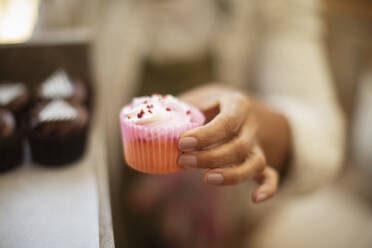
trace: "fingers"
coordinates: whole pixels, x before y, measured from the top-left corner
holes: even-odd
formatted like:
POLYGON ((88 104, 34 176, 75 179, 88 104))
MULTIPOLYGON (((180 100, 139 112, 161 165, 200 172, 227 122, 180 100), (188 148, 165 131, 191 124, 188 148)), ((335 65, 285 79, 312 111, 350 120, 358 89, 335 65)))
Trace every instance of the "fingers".
POLYGON ((216 168, 224 166, 231 164, 239 164, 246 159, 247 155, 247 151, 249 151, 254 143, 253 140, 257 130, 257 125, 253 118, 249 118, 244 125, 241 130, 238 137, 234 138, 231 142, 225 143, 210 149, 186 153, 180 156, 178 162, 179 165, 184 167, 199 168, 216 168))
POLYGON ((205 183, 212 185, 234 185, 254 178, 258 175, 261 175, 265 168, 266 162, 264 157, 258 146, 255 146, 252 151, 251 155, 241 164, 229 167, 209 170, 205 175, 205 183))
POLYGON ((215 144, 217 144, 230 139, 238 133, 248 114, 249 104, 248 100, 243 96, 239 94, 232 94, 232 95, 220 98, 219 102, 220 106, 220 112, 214 119, 204 126, 191 130, 182 135, 179 144, 179 148, 182 150, 199 150, 215 144))
POLYGON ((268 166, 267 166, 258 180, 261 184, 255 191, 252 195, 252 199, 255 203, 259 203, 266 200, 270 198, 274 195, 277 190, 279 181, 279 175, 277 171, 272 168, 268 166))
POLYGON ((248 180, 253 179, 259 183, 260 185, 254 192, 252 195, 252 199, 255 203, 259 203, 264 201, 272 197, 276 192, 278 187, 279 179, 279 175, 277 171, 271 167, 267 166, 264 155, 262 151, 259 146, 255 145, 252 150, 251 155, 241 164, 229 167, 209 170, 205 175, 204 179, 206 184, 218 186, 227 185, 234 185, 248 180))

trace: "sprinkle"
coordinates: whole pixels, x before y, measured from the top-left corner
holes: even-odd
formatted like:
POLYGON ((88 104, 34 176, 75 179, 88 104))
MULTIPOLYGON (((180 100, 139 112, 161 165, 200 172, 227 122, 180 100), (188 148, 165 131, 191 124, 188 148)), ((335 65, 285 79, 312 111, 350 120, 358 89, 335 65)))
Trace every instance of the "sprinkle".
POLYGON ((160 94, 156 93, 153 93, 153 96, 158 96, 160 94))
POLYGON ((171 111, 171 108, 167 107, 166 110, 167 111, 171 111))
POLYGON ((187 115, 190 115, 191 113, 190 109, 189 111, 188 109, 186 112, 187 115))
POLYGON ((142 103, 147 104, 149 102, 146 100, 142 103))
POLYGON ((154 113, 150 110, 147 111, 151 114, 154 113))
POLYGON ((162 98, 165 99, 167 98, 167 95, 162 95, 162 98))
POLYGON ((137 116, 139 119, 142 118, 145 113, 142 109, 137 115, 137 116))
POLYGON ((149 105, 147 105, 147 108, 150 108, 148 109, 153 108, 153 104, 149 105))
POLYGON ((130 116, 127 116, 127 119, 130 119, 130 116))

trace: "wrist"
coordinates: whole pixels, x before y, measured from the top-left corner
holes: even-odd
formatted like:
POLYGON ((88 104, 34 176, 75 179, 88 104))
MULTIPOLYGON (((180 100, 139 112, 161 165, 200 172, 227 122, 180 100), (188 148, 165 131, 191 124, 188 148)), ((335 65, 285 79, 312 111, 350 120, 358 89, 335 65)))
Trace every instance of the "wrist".
POLYGON ((285 171, 285 167, 287 163, 291 148, 291 135, 289 123, 284 115, 278 112, 272 110, 265 105, 257 99, 252 99, 252 110, 256 117, 259 127, 257 135, 258 140, 265 154, 266 158, 268 164, 276 169, 281 172, 285 171))

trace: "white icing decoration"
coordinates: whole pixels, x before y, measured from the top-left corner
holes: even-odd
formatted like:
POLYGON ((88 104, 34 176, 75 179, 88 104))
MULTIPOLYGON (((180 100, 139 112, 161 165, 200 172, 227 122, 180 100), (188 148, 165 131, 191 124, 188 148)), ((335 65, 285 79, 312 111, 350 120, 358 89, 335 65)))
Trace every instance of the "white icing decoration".
POLYGON ((55 100, 53 101, 43 108, 39 115, 40 120, 41 122, 58 121, 63 121, 72 120, 77 118, 78 114, 77 110, 68 103, 62 100, 55 100))
POLYGON ((140 124, 152 123, 158 121, 163 120, 170 119, 173 113, 175 112, 171 111, 167 111, 167 106, 171 106, 171 105, 180 107, 182 113, 185 113, 186 118, 191 119, 191 116, 187 115, 188 107, 177 99, 171 95, 167 95, 164 99, 159 95, 154 95, 151 97, 144 97, 136 98, 132 101, 134 108, 128 108, 124 113, 126 116, 126 121, 133 123, 140 124), (142 109, 144 112, 142 116, 138 118, 138 115, 141 111, 142 109), (148 108, 149 105, 152 105, 152 107, 148 108), (150 110, 151 112, 147 111, 150 110))
POLYGON ((10 84, 1 84, 0 87, 0 105, 6 105, 12 101, 21 94, 25 91, 25 86, 21 83, 14 83, 10 84))
POLYGON ((46 79, 42 85, 42 95, 46 98, 50 99, 57 98, 67 98, 72 96, 74 91, 74 87, 71 81, 66 73, 62 70, 58 70, 58 71, 54 73, 49 77, 46 79))

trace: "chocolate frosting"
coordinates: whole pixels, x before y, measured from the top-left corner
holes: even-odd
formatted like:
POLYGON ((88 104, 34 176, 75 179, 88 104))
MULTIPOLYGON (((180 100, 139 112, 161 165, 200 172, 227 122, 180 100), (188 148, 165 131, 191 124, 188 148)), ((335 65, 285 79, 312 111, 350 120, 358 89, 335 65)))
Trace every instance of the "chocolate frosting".
POLYGON ((5 109, 0 109, 0 138, 7 138, 11 136, 14 132, 16 128, 16 123, 14 118, 11 112, 5 109))
POLYGON ((89 117, 86 108, 77 103, 69 103, 65 101, 61 100, 55 100, 51 102, 43 102, 37 105, 31 112, 30 125, 31 123, 31 135, 38 135, 45 136, 52 135, 61 137, 77 133, 88 127, 87 126, 89 117))

